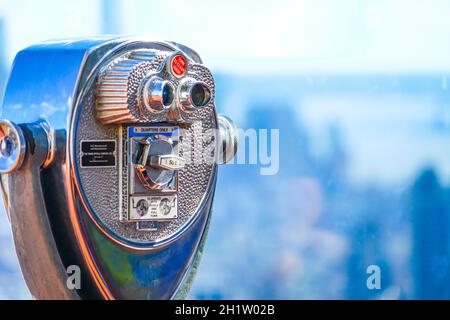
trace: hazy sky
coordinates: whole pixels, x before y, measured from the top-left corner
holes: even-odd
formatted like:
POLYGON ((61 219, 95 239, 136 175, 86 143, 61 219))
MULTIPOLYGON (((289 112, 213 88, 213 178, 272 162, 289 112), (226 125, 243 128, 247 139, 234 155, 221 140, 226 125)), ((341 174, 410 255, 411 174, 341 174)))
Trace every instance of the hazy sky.
MULTIPOLYGON (((422 0, 305 0, 301 1, 277 0, 238 0, 216 1, 198 0, 190 1, 170 0, 108 0, 117 10, 110 10, 113 15, 114 30, 122 30, 122 34, 143 34, 153 38, 173 40, 190 46, 200 53, 206 63, 214 72, 223 71, 229 73, 302 72, 373 72, 388 73, 392 72, 411 73, 432 72, 444 76, 450 72, 450 0, 422 0)), ((57 38, 99 35, 103 32, 102 16, 104 1, 98 0, 0 0, 0 15, 5 19, 8 57, 10 63, 18 50, 38 41, 57 38)), ((315 103, 304 109, 313 133, 331 121, 341 124, 349 133, 348 138, 354 148, 361 155, 357 172, 363 177, 364 173, 397 177, 394 172, 386 169, 382 162, 372 162, 372 154, 365 148, 367 140, 358 133, 358 122, 368 131, 367 124, 379 125, 371 113, 357 105, 356 110, 347 108, 335 101, 325 101, 319 109, 315 103), (364 119, 353 120, 357 110, 363 110, 364 119), (373 165, 378 165, 378 171, 374 170, 373 165)), ((444 163, 450 163, 447 158, 440 157, 442 148, 448 148, 448 136, 430 151, 430 140, 436 142, 436 138, 425 137, 421 146, 414 145, 403 153, 410 155, 410 165, 401 165, 407 172, 425 158, 436 156, 444 163)), ((236 113, 246 114, 245 99, 230 93, 228 111, 237 119, 236 113)), ((410 114, 420 115, 421 121, 427 121, 421 114, 427 109, 416 108, 412 101, 410 114)), ((370 104, 380 117, 389 118, 386 112, 379 112, 380 108, 370 104)), ((375 143, 389 141, 381 138, 381 133, 376 131, 375 143)), ((396 110, 392 104, 387 110, 396 110)), ((450 172, 450 167, 446 166, 446 172, 450 172)), ((415 123, 410 119, 407 123, 415 123)))
MULTIPOLYGON (((148 34, 153 37, 168 39, 187 44, 196 49, 214 69, 224 69, 237 72, 257 71, 261 72, 278 70, 284 72, 288 70, 353 71, 400 71, 405 72, 450 71, 450 42, 448 38, 450 31, 450 1, 444 0, 376 0, 305 0, 301 1, 277 0, 235 0, 219 1, 203 0, 187 1, 109 0, 117 3, 122 21, 117 22, 125 34, 148 34)), ((14 0, 0 0, 0 14, 6 19, 9 60, 17 50, 34 42, 53 38, 78 37, 102 34, 101 14, 102 0, 14 0)))

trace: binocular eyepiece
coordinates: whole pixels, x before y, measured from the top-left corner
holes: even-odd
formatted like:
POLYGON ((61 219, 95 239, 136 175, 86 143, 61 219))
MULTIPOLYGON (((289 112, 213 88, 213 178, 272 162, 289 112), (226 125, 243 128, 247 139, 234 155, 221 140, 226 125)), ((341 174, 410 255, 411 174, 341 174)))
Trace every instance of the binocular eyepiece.
POLYGON ((121 57, 109 65, 100 77, 97 86, 97 102, 96 107, 98 120, 105 124, 147 121, 157 121, 166 116, 165 120, 178 121, 183 120, 183 114, 192 113, 199 109, 207 106, 213 99, 212 77, 208 75, 209 71, 203 70, 205 77, 201 77, 201 65, 196 66, 197 72, 190 68, 189 60, 179 51, 164 57, 137 52, 130 55, 121 57), (151 67, 159 59, 161 60, 157 68, 151 67))
POLYGON ((156 76, 152 76, 144 82, 143 87, 140 92, 141 103, 145 106, 143 113, 147 112, 152 113, 159 113, 173 107, 175 98, 176 96, 180 104, 181 111, 186 112, 191 112, 199 108, 206 106, 211 100, 211 90, 207 84, 191 79, 184 80, 179 86, 178 91, 171 82, 156 76))
POLYGON ((150 113, 158 113, 168 109, 172 107, 174 100, 175 95, 174 90, 175 92, 174 86, 168 81, 155 76, 153 76, 144 82, 142 91, 141 92, 141 102, 145 107, 144 113, 146 111, 150 113))
POLYGON ((218 164, 229 162, 237 151, 237 129, 229 118, 216 114, 214 77, 195 51, 182 45, 170 42, 155 42, 133 38, 113 38, 46 42, 21 51, 16 57, 5 93, 3 112, 9 119, 0 120, 0 174, 20 264, 27 284, 34 297, 42 299, 167 299, 183 297, 187 291, 206 238, 215 188, 218 164), (78 270, 79 282, 71 285, 68 270, 78 270))
POLYGON ((179 93, 180 104, 183 112, 193 111, 197 108, 200 108, 205 106, 210 102, 211 98, 211 92, 209 88, 205 83, 197 81, 190 79, 184 81, 181 85, 179 93))

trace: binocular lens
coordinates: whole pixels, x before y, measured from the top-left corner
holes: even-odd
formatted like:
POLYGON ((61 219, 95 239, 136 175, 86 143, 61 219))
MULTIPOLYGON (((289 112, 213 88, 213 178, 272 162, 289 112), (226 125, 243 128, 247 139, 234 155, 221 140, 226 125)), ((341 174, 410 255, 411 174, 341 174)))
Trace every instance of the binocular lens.
POLYGON ((211 96, 211 93, 209 89, 205 84, 197 82, 192 86, 191 91, 191 100, 194 106, 197 107, 202 107, 208 104, 210 100, 211 96))
POLYGON ((162 101, 164 106, 167 107, 173 104, 174 96, 173 88, 169 83, 165 83, 163 84, 162 93, 162 101))
POLYGON ((154 76, 145 81, 141 94, 142 100, 147 108, 147 112, 154 113, 160 113, 170 108, 173 103, 174 99, 174 88, 172 84, 168 81, 161 78, 157 76, 154 76))

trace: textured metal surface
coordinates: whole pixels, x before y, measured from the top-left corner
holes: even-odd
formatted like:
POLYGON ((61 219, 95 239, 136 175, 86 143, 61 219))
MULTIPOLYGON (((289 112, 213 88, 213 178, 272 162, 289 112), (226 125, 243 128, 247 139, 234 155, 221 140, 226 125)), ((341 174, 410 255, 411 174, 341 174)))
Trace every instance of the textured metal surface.
MULTIPOLYGON (((120 241, 142 244, 150 244, 168 239, 192 220, 208 189, 214 163, 197 161, 201 163, 188 162, 185 168, 179 171, 178 218, 172 221, 160 222, 156 231, 138 231, 135 224, 122 222, 118 206, 122 203, 122 216, 127 216, 129 207, 128 198, 128 181, 130 173, 127 164, 128 142, 127 129, 128 125, 123 125, 123 139, 119 142, 119 125, 111 125, 105 126, 96 120, 95 103, 94 97, 95 87, 92 87, 85 96, 78 111, 78 126, 75 133, 76 141, 76 149, 79 154, 81 140, 115 140, 123 146, 123 153, 117 157, 122 157, 122 179, 120 183, 119 168, 79 168, 81 187, 94 217, 104 228, 110 232, 120 241), (122 192, 122 201, 118 198, 122 192)), ((189 120, 180 127, 181 142, 179 146, 181 156, 191 157, 200 160, 205 148, 211 149, 214 144, 214 138, 204 139, 216 126, 213 99, 207 106, 199 109, 192 113, 183 114, 183 120, 189 120)), ((134 66, 127 80, 128 91, 132 93, 128 98, 129 110, 139 116, 135 93, 140 83, 145 76, 161 68, 162 63, 169 52, 164 55, 160 51, 155 53, 155 59, 150 62, 141 62, 134 66)), ((211 74, 207 68, 193 63, 186 76, 207 83, 214 90, 214 82, 211 74)), ((167 74, 176 86, 180 80, 167 74)), ((159 121, 161 115, 156 115, 151 121, 159 121)), ((124 61, 122 56, 115 61, 124 61)), ((77 166, 81 155, 77 154, 78 161, 77 166)))
POLYGON ((159 114, 151 113, 146 113, 146 118, 142 117, 142 112, 138 103, 138 90, 144 77, 150 73, 156 73, 158 69, 161 65, 168 53, 161 51, 144 51, 140 50, 120 57, 104 70, 99 78, 96 93, 98 97, 96 103, 97 117, 103 124, 130 122, 158 122, 166 119, 167 111, 159 114))
POLYGON ((197 265, 200 258, 197 252, 204 242, 206 238, 207 221, 209 221, 212 202, 214 194, 215 178, 212 182, 213 187, 206 195, 205 201, 203 201, 198 213, 198 218, 194 224, 184 232, 175 243, 157 250, 149 250, 137 253, 111 241, 93 225, 85 211, 82 218, 87 227, 87 234, 95 259, 105 278, 114 290, 114 298, 119 299, 173 299, 182 286, 185 280, 196 272, 191 268, 196 261, 197 265))

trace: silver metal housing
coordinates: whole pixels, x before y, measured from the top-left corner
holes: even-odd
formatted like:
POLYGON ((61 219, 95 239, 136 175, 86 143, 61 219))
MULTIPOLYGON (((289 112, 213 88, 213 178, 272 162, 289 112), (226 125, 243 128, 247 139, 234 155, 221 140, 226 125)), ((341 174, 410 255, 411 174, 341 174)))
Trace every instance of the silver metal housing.
MULTIPOLYGON (((207 148, 215 160, 217 138, 209 129, 219 129, 214 100, 214 81, 211 74, 194 51, 184 46, 168 42, 155 42, 137 38, 100 38, 84 40, 65 40, 40 44, 21 51, 16 57, 6 90, 1 116, 19 125, 24 134, 20 147, 23 164, 11 166, 12 170, 2 170, 1 183, 12 225, 16 249, 25 279, 34 297, 41 299, 169 299, 187 291, 182 288, 196 261, 205 239, 216 180, 217 164, 209 161, 187 163, 177 174, 177 183, 166 192, 168 201, 162 199, 158 202, 162 213, 172 217, 168 206, 175 204, 178 208, 176 217, 164 222, 135 224, 129 222, 129 199, 135 193, 141 197, 155 197, 139 189, 130 190, 134 177, 131 171, 130 134, 149 126, 154 129, 160 125, 179 128, 181 157, 186 157, 188 153, 201 157, 207 148), (188 112, 182 108, 178 100, 162 109, 143 108, 139 95, 140 83, 150 75, 157 75, 176 89, 185 77, 207 84, 212 97, 204 107, 188 112), (72 265, 80 266, 82 274, 82 288, 73 290, 66 286, 67 268, 72 265), (202 144, 192 143, 208 134, 202 144), (175 194, 177 202, 171 202, 175 194)), ((3 127, 17 128, 4 122, 3 127)))

